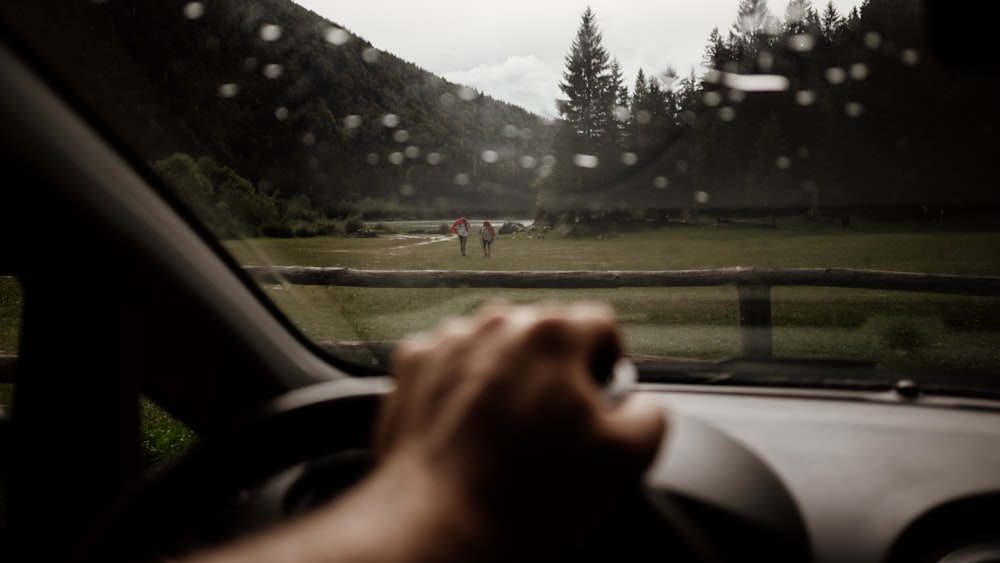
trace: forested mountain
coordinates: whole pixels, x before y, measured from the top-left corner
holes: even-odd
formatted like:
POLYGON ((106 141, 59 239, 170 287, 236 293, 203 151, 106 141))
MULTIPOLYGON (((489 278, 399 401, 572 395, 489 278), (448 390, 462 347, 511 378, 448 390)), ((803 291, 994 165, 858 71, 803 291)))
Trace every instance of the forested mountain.
POLYGON ((349 32, 348 23, 333 23, 287 0, 217 0, 208 3, 148 2, 74 2, 72 8, 54 10, 43 2, 15 2, 4 9, 21 12, 17 18, 34 18, 49 34, 28 38, 59 62, 72 61, 64 70, 91 96, 89 100, 151 162, 182 154, 230 169, 263 193, 287 200, 295 197, 328 216, 365 212, 417 212, 427 207, 466 212, 530 212, 535 204, 532 163, 540 161, 549 145, 550 123, 526 111, 441 79, 349 32), (155 36, 140 31, 149 29, 163 30, 155 36))
POLYGON ((2 9, 49 31, 27 39, 55 57, 93 104, 177 188, 232 232, 275 234, 295 219, 468 214, 547 216, 562 221, 611 214, 645 219, 683 213, 772 213, 889 206, 933 212, 944 208, 991 208, 1000 201, 993 170, 1000 157, 1000 81, 994 72, 942 66, 927 42, 924 3, 912 0, 867 0, 847 14, 802 0, 771 8, 766 0, 733 0, 733 25, 706 34, 705 74, 673 77, 672 69, 645 69, 633 77, 624 76, 613 49, 602 43, 599 20, 616 14, 583 13, 577 35, 567 47, 566 68, 561 78, 560 120, 549 121, 435 76, 350 32, 350 22, 330 22, 288 0, 138 1, 75 2, 58 9, 34 0, 7 0, 2 9), (155 36, 136 31, 152 27, 164 30, 155 36), (240 9, 212 9, 225 3, 240 9))

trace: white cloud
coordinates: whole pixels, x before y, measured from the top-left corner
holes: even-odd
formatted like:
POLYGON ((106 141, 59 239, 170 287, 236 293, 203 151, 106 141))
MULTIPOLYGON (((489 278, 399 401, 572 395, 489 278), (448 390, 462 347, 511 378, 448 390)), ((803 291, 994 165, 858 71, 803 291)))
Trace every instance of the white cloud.
POLYGON ((494 98, 515 104, 535 113, 550 117, 556 117, 555 100, 560 93, 557 81, 552 78, 561 76, 561 68, 553 68, 551 64, 541 60, 533 54, 523 56, 517 55, 508 56, 502 63, 478 65, 468 70, 447 72, 443 75, 447 80, 460 84, 470 86, 494 98))

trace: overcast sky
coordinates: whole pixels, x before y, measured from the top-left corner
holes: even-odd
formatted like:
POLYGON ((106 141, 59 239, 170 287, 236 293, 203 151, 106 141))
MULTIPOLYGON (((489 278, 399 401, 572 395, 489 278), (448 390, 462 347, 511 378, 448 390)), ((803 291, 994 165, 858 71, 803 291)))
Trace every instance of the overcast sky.
MULTIPOLYGON (((562 96, 559 85, 567 56, 587 6, 593 10, 605 49, 622 64, 627 86, 631 88, 640 67, 649 76, 662 74, 671 66, 683 77, 694 71, 700 76, 700 64, 709 35, 716 26, 725 34, 736 18, 738 0, 505 0, 496 3, 477 0, 438 0, 423 2, 411 0, 378 0, 347 2, 340 0, 295 0, 296 2, 371 42, 377 49, 388 52, 458 84, 471 86, 494 98, 507 101, 543 115, 555 116, 555 99, 562 96)), ((832 0, 842 15, 862 3, 858 0, 832 0)), ((768 3, 773 14, 782 18, 788 1, 774 0, 768 3)), ((828 0, 813 0, 813 6, 821 12, 828 0)))

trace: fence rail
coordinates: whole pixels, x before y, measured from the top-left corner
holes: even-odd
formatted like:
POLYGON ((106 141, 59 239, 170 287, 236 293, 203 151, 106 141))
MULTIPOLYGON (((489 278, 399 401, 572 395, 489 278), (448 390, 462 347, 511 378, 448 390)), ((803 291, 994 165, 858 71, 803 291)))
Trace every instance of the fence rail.
POLYGON ((430 288, 585 289, 643 287, 683 287, 736 286, 738 298, 741 354, 747 357, 767 358, 772 356, 770 288, 777 286, 798 286, 844 288, 984 296, 1000 296, 1000 277, 918 273, 854 269, 826 269, 820 268, 778 269, 738 268, 648 271, 488 271, 468 270, 363 270, 323 267, 270 267, 248 266, 245 270, 260 283, 390 288, 430 288))

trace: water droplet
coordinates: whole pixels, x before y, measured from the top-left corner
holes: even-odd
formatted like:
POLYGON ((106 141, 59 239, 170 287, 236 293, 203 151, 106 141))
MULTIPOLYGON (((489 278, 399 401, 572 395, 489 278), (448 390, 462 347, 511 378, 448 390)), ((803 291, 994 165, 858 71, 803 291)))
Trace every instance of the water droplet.
POLYGON ((374 153, 369 153, 366 157, 366 162, 370 165, 376 165, 380 162, 380 158, 378 154, 374 153))
POLYGON ((697 203, 704 204, 709 202, 710 196, 708 192, 699 190, 694 193, 694 198, 697 203))
POLYGON ((761 70, 768 72, 773 68, 774 58, 770 52, 764 51, 759 54, 757 62, 761 70))
POLYGON ((722 79, 723 84, 731 88, 748 92, 779 92, 788 90, 790 83, 789 79, 785 76, 773 74, 752 74, 724 73, 722 79))
POLYGON ((900 55, 901 61, 904 65, 909 66, 915 66, 919 62, 920 58, 919 52, 915 49, 911 48, 903 49, 900 55))
POLYGON ((465 186, 469 184, 470 178, 468 174, 464 173, 457 173, 454 179, 454 184, 461 186, 465 186))
POLYGON ((355 129, 361 126, 362 122, 361 116, 352 114, 345 117, 343 121, 345 127, 352 129, 355 129))
POLYGON ((189 2, 183 6, 183 13, 184 17, 190 20, 200 19, 204 14, 204 5, 200 2, 189 2))
POLYGON ((573 158, 573 162, 578 167, 592 169, 599 167, 599 158, 595 155, 575 154, 573 158))
POLYGON ((467 86, 462 86, 457 89, 456 94, 461 100, 468 101, 472 101, 478 98, 478 95, 475 90, 467 86))
POLYGON ((643 125, 650 123, 652 119, 652 113, 647 110, 641 110, 636 113, 636 123, 643 125))
POLYGON ((239 92, 239 85, 234 83, 229 83, 221 85, 218 89, 218 93, 219 97, 224 98, 232 98, 236 96, 239 92))
POLYGON ((537 168, 537 175, 542 178, 546 178, 552 175, 553 171, 553 165, 543 165, 537 168))
POLYGON ((861 116, 864 112, 864 107, 862 103, 856 102, 850 102, 845 105, 844 111, 846 115, 850 117, 856 118, 861 116))
POLYGON ((490 163, 496 163, 499 159, 499 153, 494 150, 485 150, 481 153, 480 157, 483 162, 490 163))
POLYGON ((678 172, 682 173, 686 173, 689 167, 687 161, 683 160, 678 160, 675 164, 675 168, 678 172))
POLYGON ((389 162, 395 165, 401 165, 405 161, 405 157, 403 153, 398 151, 394 151, 388 155, 389 162))
POLYGON ((741 102, 746 98, 746 93, 742 90, 730 89, 727 94, 728 99, 732 102, 737 103, 741 102))
POLYGON ((703 98, 703 102, 706 106, 713 107, 717 106, 721 103, 722 97, 720 93, 716 91, 709 91, 704 94, 703 98))
POLYGON ((273 63, 265 66, 263 72, 264 76, 270 79, 275 79, 281 76, 283 69, 282 65, 273 63))
POLYGON ((549 154, 542 157, 542 161, 543 165, 548 166, 554 166, 557 162, 557 158, 553 155, 549 154))
POLYGON ((848 70, 849 76, 854 80, 863 80, 867 77, 868 73, 868 68, 866 64, 860 63, 851 64, 848 70))
POLYGON ((315 134, 310 132, 303 135, 302 140, 303 145, 308 146, 314 146, 316 141, 315 134))
POLYGON ((816 40, 815 36, 811 34, 798 34, 800 35, 795 35, 788 38, 786 43, 789 49, 796 52, 809 52, 814 48, 816 40))
POLYGON ((392 137, 395 142, 400 143, 404 143, 409 139, 409 135, 408 131, 400 129, 394 132, 392 137))
POLYGON ((324 35, 324 39, 331 44, 338 46, 346 44, 351 39, 351 34, 347 31, 339 27, 331 26, 326 31, 324 35))
POLYGON ((280 108, 276 108, 274 113, 275 117, 278 121, 284 121, 289 117, 289 112, 287 108, 283 107, 278 107, 280 108))
POLYGON ((617 120, 624 122, 629 120, 631 116, 631 112, 625 107, 619 105, 614 108, 614 115, 617 120))
POLYGON ((410 159, 414 160, 418 158, 420 154, 420 150, 418 146, 410 145, 404 151, 405 156, 410 159))
POLYGON ((536 167, 538 163, 536 158, 529 155, 524 155, 519 158, 519 163, 522 168, 528 169, 532 169, 536 167))
POLYGON ((501 132, 504 137, 511 138, 515 138, 518 134, 518 129, 515 125, 507 125, 503 126, 501 132))
POLYGON ((366 63, 373 64, 378 62, 379 52, 375 48, 369 47, 362 50, 362 60, 366 63))
POLYGON ((441 163, 442 157, 440 153, 432 152, 427 154, 426 160, 428 164, 436 166, 441 163))
POLYGON ((870 31, 863 36, 864 45, 868 48, 873 50, 877 49, 881 46, 882 42, 882 36, 878 32, 870 31))
POLYGON ((401 196, 408 197, 413 196, 416 192, 416 187, 411 184, 405 184, 400 186, 400 190, 399 191, 401 196))
POLYGON ((383 115, 382 122, 383 126, 390 128, 394 128, 398 126, 400 121, 398 116, 392 113, 383 115))
POLYGON ((831 84, 839 84, 843 83, 846 79, 847 74, 844 69, 837 67, 830 67, 825 71, 824 75, 827 81, 831 84))
POLYGON ((260 29, 259 33, 262 40, 270 42, 276 41, 282 37, 282 29, 280 26, 272 24, 265 24, 260 29))
POLYGON ((777 157, 776 161, 776 165, 779 169, 786 170, 790 168, 792 163, 791 159, 787 156, 782 155, 782 156, 777 157))
POLYGON ((669 179, 665 176, 658 176, 653 179, 653 186, 658 189, 666 189, 669 185, 669 179))
POLYGON ((795 101, 798 105, 803 106, 807 106, 811 105, 815 103, 817 99, 817 93, 812 90, 802 90, 795 93, 795 101))
POLYGON ((736 116, 736 112, 734 108, 730 107, 724 107, 720 108, 718 113, 719 119, 725 122, 729 122, 734 120, 736 116))
POLYGON ((637 154, 633 152, 626 152, 621 155, 621 162, 627 166, 632 166, 638 163, 639 158, 637 154))

